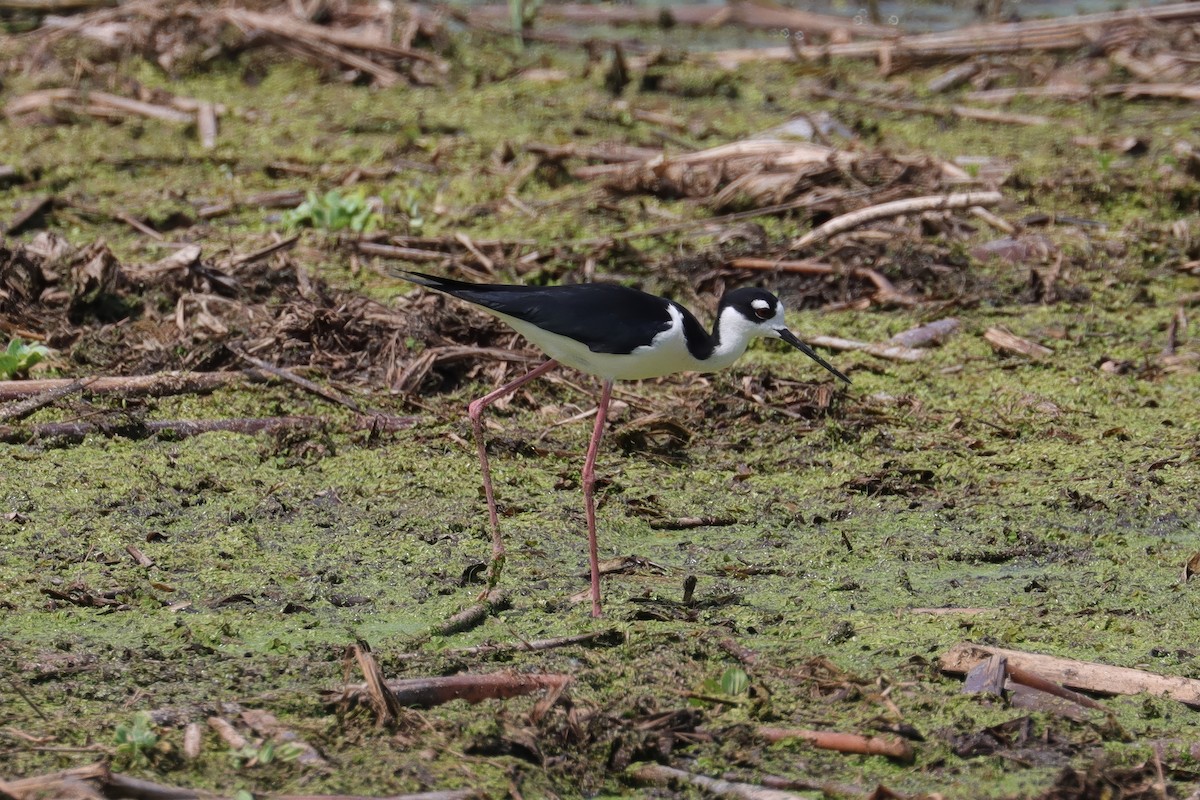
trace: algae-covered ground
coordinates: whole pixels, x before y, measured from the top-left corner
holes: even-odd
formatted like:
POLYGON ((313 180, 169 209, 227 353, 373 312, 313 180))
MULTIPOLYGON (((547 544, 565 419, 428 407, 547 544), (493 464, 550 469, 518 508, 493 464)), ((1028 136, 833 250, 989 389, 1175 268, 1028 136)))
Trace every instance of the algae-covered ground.
MULTIPOLYGON (((446 85, 376 89, 329 80, 310 67, 253 56, 173 79, 135 57, 116 65, 117 77, 227 105, 215 150, 167 123, 71 119, 55 125, 0 123, 4 154, 29 178, 0 189, 0 214, 10 217, 42 193, 70 199, 44 223, 78 247, 103 237, 122 263, 153 263, 187 240, 211 252, 250 252, 284 229, 277 211, 249 208, 208 223, 190 214, 195 205, 280 188, 326 190, 350 171, 420 161, 363 185, 387 204, 384 230, 488 239, 520 239, 554 253, 518 279, 549 281, 578 276, 589 239, 704 215, 694 202, 609 196, 545 167, 513 184, 525 144, 653 143, 655 128, 627 113, 645 107, 690 122, 699 147, 733 140, 802 112, 828 111, 862 134, 867 148, 940 157, 987 156, 1013 165, 998 213, 1013 221, 1041 212, 1098 222, 1040 229, 1069 259, 1051 303, 1030 290, 1030 265, 978 260, 969 249, 997 235, 983 224, 945 244, 946 263, 915 266, 903 236, 875 267, 886 275, 939 282, 918 307, 834 306, 836 281, 739 275, 781 290, 794 331, 878 342, 922 322, 955 315, 962 329, 915 364, 823 351, 854 383, 814 402, 830 376, 794 351, 761 342, 726 374, 623 385, 599 464, 601 558, 640 557, 604 580, 604 619, 589 617, 580 467, 595 381, 572 374, 534 384, 492 415, 492 466, 510 551, 501 582, 512 604, 465 633, 430 637, 429 631, 475 600, 491 542, 464 405, 493 385, 494 366, 410 396, 353 386, 359 403, 416 420, 410 429, 374 436, 355 428, 349 411, 288 384, 246 384, 183 397, 70 400, 29 420, 77 419, 131 402, 150 420, 319 414, 328 426, 302 435, 209 433, 188 438, 41 440, 0 447, 0 779, 15 779, 110 758, 121 771, 160 782, 221 792, 378 795, 471 786, 493 797, 693 796, 688 789, 639 786, 629 766, 649 761, 760 784, 767 775, 839 785, 826 790, 998 798, 1039 796, 1071 767, 1110 787, 1164 769, 1160 797, 1185 796, 1200 770, 1198 713, 1170 699, 1119 695, 1075 719, 962 694, 961 679, 938 672, 938 655, 966 640, 1200 679, 1196 582, 1184 579, 1200 533, 1200 380, 1185 358, 1174 371, 1159 364, 1173 318, 1184 319, 1196 303, 1197 199, 1180 145, 1200 146, 1200 117, 1171 104, 1106 100, 1071 106, 1028 103, 1018 110, 1052 115, 1061 122, 1046 129, 918 118, 811 98, 801 87, 815 76, 868 92, 880 81, 867 66, 752 65, 730 74, 692 67, 681 91, 626 91, 620 108, 580 55, 460 34, 446 85), (570 674, 575 681, 548 711, 535 696, 414 710, 389 727, 326 705, 324 692, 361 680, 346 650, 367 643, 389 678, 506 670, 570 674), (183 757, 185 725, 264 709, 319 752, 322 762, 236 754, 206 726, 199 758, 183 757), (759 740, 758 725, 907 735, 917 752, 911 764, 759 740), (493 656, 454 653, 472 645, 528 641, 612 629, 621 634, 589 645, 493 656), (1051 348, 1038 360, 996 351, 982 336, 996 325, 1051 348), (179 211, 187 220, 156 242, 109 215, 119 210, 156 225, 179 211), (1072 144, 1074 134, 1142 138, 1134 156, 1072 144), (144 747, 120 745, 140 711, 154 720, 144 747), (513 76, 530 64, 565 70, 564 80, 542 83, 513 76), (691 437, 640 436, 650 412, 691 437), (322 168, 306 177, 266 168, 284 162, 322 168), (698 516, 715 524, 683 528, 670 522, 698 516)), ((705 316, 714 300, 681 290, 681 258, 717 247, 712 231, 645 237, 599 256, 595 269, 652 290, 671 290, 705 316)), ((410 291, 312 230, 291 257, 314 277, 385 302, 410 291)), ((805 216, 757 219, 776 246, 812 226, 805 216)), ((61 351, 45 374, 88 375, 88 361, 61 351)), ((17 74, 2 89, 11 97, 34 86, 17 74)), ((1179 353, 1196 352, 1177 320, 1179 353)))

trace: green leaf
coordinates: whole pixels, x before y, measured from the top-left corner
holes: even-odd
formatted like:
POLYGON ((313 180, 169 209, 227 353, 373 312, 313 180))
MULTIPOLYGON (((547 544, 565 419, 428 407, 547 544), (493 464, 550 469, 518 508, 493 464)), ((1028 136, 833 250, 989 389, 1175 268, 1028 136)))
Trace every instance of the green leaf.
POLYGON ((737 695, 745 693, 749 689, 750 683, 750 679, 747 673, 743 670, 737 667, 730 667, 722 675, 720 681, 720 685, 723 692, 728 695, 737 695))
POLYGON ((3 351, 0 351, 0 379, 9 379, 17 375, 23 374, 53 351, 41 344, 25 344, 19 337, 15 337, 8 344, 3 351))

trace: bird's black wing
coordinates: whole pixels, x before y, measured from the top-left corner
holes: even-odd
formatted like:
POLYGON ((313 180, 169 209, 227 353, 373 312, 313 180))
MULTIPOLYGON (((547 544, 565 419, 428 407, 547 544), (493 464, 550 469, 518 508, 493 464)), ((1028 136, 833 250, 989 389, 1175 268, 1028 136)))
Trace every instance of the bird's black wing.
MULTIPOLYGON (((651 342, 654 336, 668 329, 672 323, 667 300, 631 288, 607 284, 585 284, 545 287, 531 287, 516 285, 474 284, 405 271, 399 275, 418 284, 439 290, 492 311, 519 319, 556 334, 568 337, 584 344, 594 353, 625 354, 651 342)), ((680 308, 686 322, 700 326, 686 309, 680 308)))

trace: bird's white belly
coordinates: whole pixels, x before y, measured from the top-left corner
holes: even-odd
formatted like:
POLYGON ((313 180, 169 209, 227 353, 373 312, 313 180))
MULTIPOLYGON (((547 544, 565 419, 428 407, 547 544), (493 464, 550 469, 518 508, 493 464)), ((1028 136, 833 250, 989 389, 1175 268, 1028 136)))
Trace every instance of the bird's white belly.
POLYGON ((635 380, 658 377, 685 371, 709 371, 705 362, 697 360, 688 350, 681 325, 676 324, 656 336, 652 343, 637 348, 629 354, 600 353, 592 351, 584 344, 568 337, 550 333, 527 322, 504 315, 497 314, 508 324, 552 358, 565 365, 605 379, 622 380, 635 380))

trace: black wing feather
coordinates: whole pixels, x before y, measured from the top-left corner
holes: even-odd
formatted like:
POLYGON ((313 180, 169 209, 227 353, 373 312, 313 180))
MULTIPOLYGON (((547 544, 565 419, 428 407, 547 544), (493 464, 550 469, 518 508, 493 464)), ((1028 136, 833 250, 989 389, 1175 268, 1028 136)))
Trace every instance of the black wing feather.
MULTIPOLYGON (((655 335, 669 329, 671 322, 667 300, 631 288, 607 284, 584 284, 533 288, 519 285, 475 284, 410 272, 396 273, 411 281, 446 293, 484 308, 528 322, 548 331, 579 341, 596 353, 627 354, 640 346, 649 344, 655 335), (610 310, 598 326, 595 310, 598 305, 610 310)), ((676 306, 684 315, 685 325, 699 327, 698 321, 682 307, 676 306)))

